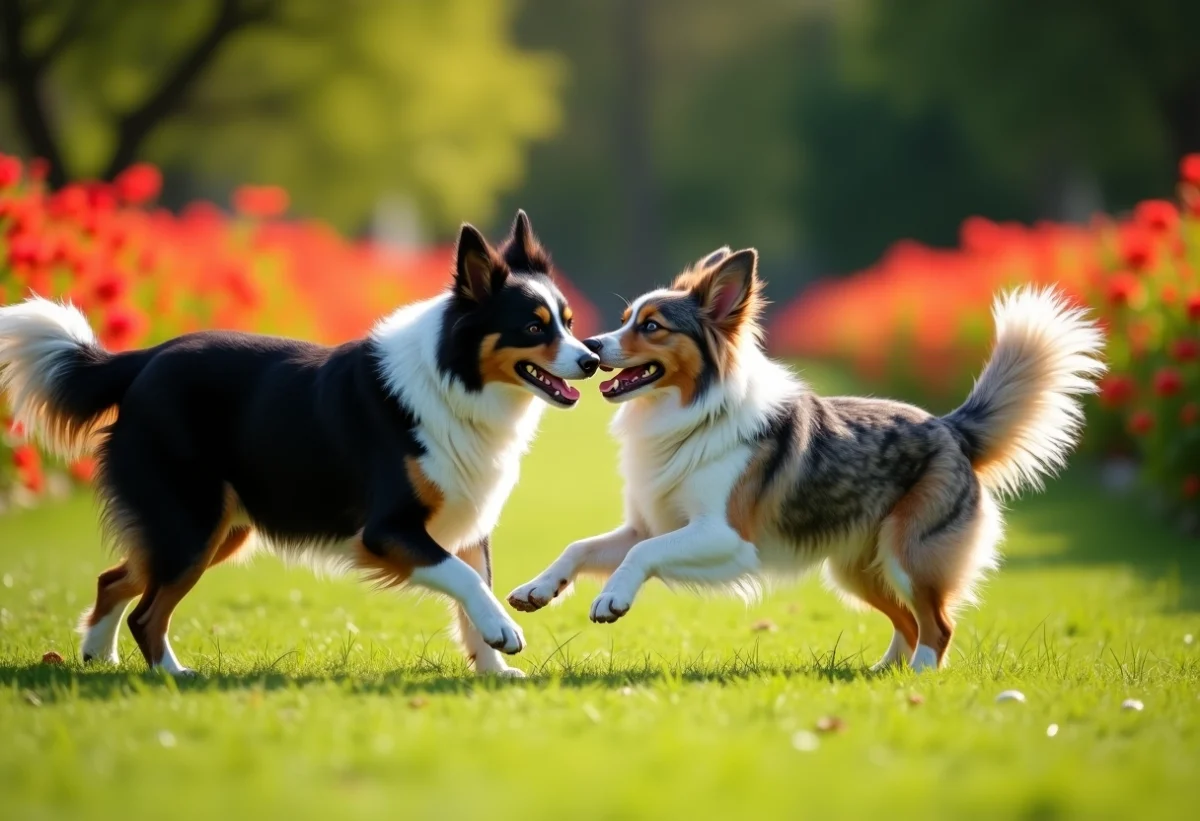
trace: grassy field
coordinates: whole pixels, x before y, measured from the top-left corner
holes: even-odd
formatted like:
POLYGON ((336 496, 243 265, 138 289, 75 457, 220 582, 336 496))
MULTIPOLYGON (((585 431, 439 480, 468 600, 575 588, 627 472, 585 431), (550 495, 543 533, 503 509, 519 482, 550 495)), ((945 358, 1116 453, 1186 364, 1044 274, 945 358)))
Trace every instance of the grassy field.
MULTIPOLYGON (((985 605, 962 618, 950 669, 936 674, 866 672, 890 639, 890 626, 879 614, 848 611, 814 580, 776 591, 759 605, 675 595, 652 582, 627 617, 615 626, 591 625, 586 612, 597 587, 586 582, 563 606, 519 618, 530 645, 515 661, 532 676, 525 682, 472 679, 446 636, 447 608, 437 600, 368 591, 349 579, 323 580, 263 556, 249 567, 222 567, 208 574, 177 612, 171 634, 180 659, 203 674, 182 683, 148 673, 126 633, 121 668, 81 668, 73 628, 107 559, 98 547, 91 503, 86 497, 0 520, 0 818, 227 817, 612 818, 841 816, 1055 818, 1189 817, 1200 760, 1200 588, 1200 546, 1172 536, 1133 506, 1101 493, 1087 469, 1075 469, 1044 494, 1012 505, 1004 571, 987 587, 985 605), (995 703, 996 694, 1012 687, 1025 692, 1026 703, 995 703), (67 657, 61 668, 39 664, 48 649, 67 657), (1144 712, 1121 709, 1126 698, 1144 701, 1144 712)), ((588 390, 580 410, 549 414, 495 538, 500 594, 537 573, 569 541, 613 526, 620 515, 614 451, 605 430, 609 410, 588 390)), ((833 380, 813 373, 816 386, 829 389, 833 380)))

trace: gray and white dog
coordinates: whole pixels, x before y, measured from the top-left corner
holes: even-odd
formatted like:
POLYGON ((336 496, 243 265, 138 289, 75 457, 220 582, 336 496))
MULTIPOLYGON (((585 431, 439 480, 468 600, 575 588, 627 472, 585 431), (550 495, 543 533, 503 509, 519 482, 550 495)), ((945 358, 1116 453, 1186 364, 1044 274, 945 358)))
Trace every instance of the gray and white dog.
POLYGON ((677 277, 671 286, 642 295, 628 308, 620 328, 584 342, 616 376, 600 386, 606 398, 621 405, 611 426, 622 447, 621 471, 626 482, 624 523, 614 531, 572 544, 537 578, 513 591, 508 600, 518 610, 535 611, 565 592, 579 573, 608 577, 590 612, 593 622, 613 622, 628 613, 641 586, 651 577, 685 587, 725 587, 744 596, 756 595, 764 578, 793 575, 823 563, 827 578, 850 602, 868 605, 890 617, 894 638, 878 666, 908 662, 917 670, 942 666, 952 637, 956 607, 974 600, 975 585, 997 564, 1003 521, 995 498, 1035 487, 1063 466, 1084 422, 1078 396, 1096 390, 1103 336, 1088 316, 1051 289, 1024 288, 998 297, 993 308, 997 334, 990 359, 963 406, 942 418, 907 404, 882 399, 818 396, 788 370, 764 355, 758 318, 763 304, 756 251, 719 249, 677 277))

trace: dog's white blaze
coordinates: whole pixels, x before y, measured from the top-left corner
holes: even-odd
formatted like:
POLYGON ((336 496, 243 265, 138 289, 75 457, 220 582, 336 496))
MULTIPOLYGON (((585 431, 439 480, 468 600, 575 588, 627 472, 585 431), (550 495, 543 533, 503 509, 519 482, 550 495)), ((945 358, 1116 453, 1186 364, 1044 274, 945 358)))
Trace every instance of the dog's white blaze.
POLYGON ((573 336, 563 325, 557 301, 549 289, 542 283, 532 279, 528 285, 539 295, 552 318, 552 324, 561 340, 556 357, 551 366, 554 375, 568 379, 584 378, 585 374, 579 364, 579 358, 591 356, 591 351, 573 336))
POLYGON ((124 615, 133 598, 116 603, 109 613, 93 624, 89 625, 91 610, 85 612, 79 628, 82 634, 81 655, 93 659, 115 664, 119 663, 118 638, 124 615))

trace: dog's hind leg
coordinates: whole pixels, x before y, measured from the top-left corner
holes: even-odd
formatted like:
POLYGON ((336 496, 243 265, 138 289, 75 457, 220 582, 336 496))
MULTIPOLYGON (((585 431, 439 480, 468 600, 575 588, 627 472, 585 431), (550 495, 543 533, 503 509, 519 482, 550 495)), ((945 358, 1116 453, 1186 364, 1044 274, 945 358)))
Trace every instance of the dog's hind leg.
POLYGON ((996 562, 995 548, 1002 532, 997 507, 963 459, 939 458, 886 518, 880 531, 880 570, 898 597, 911 609, 917 623, 918 638, 911 664, 916 671, 944 666, 955 628, 953 614, 958 605, 972 600, 976 584, 996 562))
MULTIPOLYGON (((119 629, 124 615, 130 603, 144 592, 146 585, 146 573, 142 568, 143 562, 135 555, 98 575, 96 603, 83 615, 80 626, 82 636, 81 653, 83 662, 103 661, 114 664, 119 663, 118 642, 119 629)), ((237 527, 230 530, 214 552, 207 566, 212 567, 232 557, 242 547, 250 533, 249 527, 237 527)))
POLYGON ((912 612, 900 601, 891 587, 882 577, 879 569, 861 562, 849 566, 831 563, 826 566, 829 578, 842 592, 859 600, 887 616, 893 625, 893 634, 890 645, 884 655, 871 669, 877 671, 895 664, 907 664, 911 659, 918 642, 918 624, 912 612))
MULTIPOLYGON (((456 602, 454 607, 456 615, 458 638, 478 674, 491 674, 514 677, 524 677, 524 673, 517 668, 511 667, 504 661, 503 654, 487 644, 470 619, 461 603, 456 602)), ((490 542, 490 537, 484 537, 480 543, 460 551, 457 556, 478 573, 490 590, 493 583, 490 542)))
POLYGON ((128 624, 141 651, 149 666, 175 675, 190 674, 190 670, 179 662, 170 644, 168 634, 171 618, 175 609, 209 567, 219 561, 218 556, 224 549, 226 558, 231 552, 230 514, 229 505, 206 516, 186 517, 166 531, 150 529, 147 536, 161 553, 169 544, 174 546, 170 560, 152 562, 145 594, 129 616, 128 624))
POLYGON ((98 578, 95 604, 83 614, 79 629, 82 635, 81 656, 84 663, 102 661, 114 664, 119 663, 118 642, 119 628, 128 605, 144 591, 144 577, 136 562, 126 559, 119 564, 101 573, 98 578))

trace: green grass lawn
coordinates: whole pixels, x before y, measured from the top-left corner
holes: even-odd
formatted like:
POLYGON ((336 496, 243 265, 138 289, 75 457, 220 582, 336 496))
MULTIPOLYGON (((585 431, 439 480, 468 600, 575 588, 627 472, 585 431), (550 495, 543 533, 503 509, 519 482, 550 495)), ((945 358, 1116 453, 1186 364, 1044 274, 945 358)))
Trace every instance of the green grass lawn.
MULTIPOLYGON (((129 636, 123 635, 121 668, 82 668, 73 627, 108 559, 98 545, 91 500, 80 498, 0 520, 0 818, 227 817, 605 818, 866 816, 886 810, 907 817, 1192 817, 1200 750, 1200 546, 1173 536, 1132 505, 1099 492, 1090 471, 1077 468, 1040 496, 1012 505, 1004 569, 986 588, 985 605, 962 616, 950 669, 934 674, 866 672, 891 638, 890 624, 879 614, 848 611, 814 580, 777 590, 759 605, 675 595, 652 582, 621 623, 597 627, 586 619, 597 585, 585 582, 565 605, 518 617, 530 645, 515 661, 532 676, 526 681, 480 681, 469 675, 446 634, 448 608, 438 600, 371 591, 349 579, 322 580, 262 556, 249 567, 224 566, 208 574, 177 611, 171 633, 179 657, 203 676, 179 682, 146 672, 129 636), (1027 703, 995 703, 996 694, 1012 687, 1025 692, 1027 703), (61 668, 40 665, 42 653, 54 649, 68 658, 61 668), (840 732, 817 732, 822 717, 840 718, 840 732), (1143 712, 1121 710, 1126 697, 1144 701, 1143 712)), ((495 538, 497 587, 502 596, 538 571, 568 542, 618 523, 620 490, 604 404, 591 389, 575 413, 549 412, 495 538)), ((815 373, 815 385, 829 389, 834 381, 815 373)))

